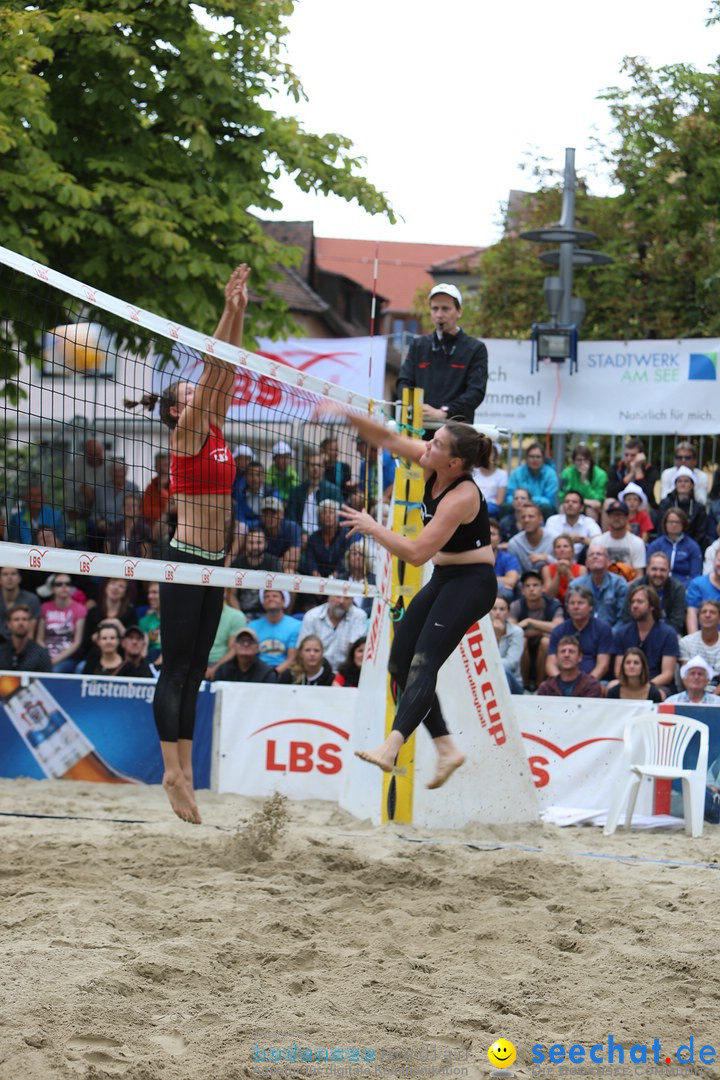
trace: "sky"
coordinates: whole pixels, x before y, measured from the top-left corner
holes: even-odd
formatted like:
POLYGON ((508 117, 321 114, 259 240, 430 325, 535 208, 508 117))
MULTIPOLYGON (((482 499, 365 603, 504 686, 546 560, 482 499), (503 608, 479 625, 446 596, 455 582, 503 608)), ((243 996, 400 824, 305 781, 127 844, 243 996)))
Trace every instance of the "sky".
POLYGON ((604 0, 601 4, 578 0, 445 0, 297 0, 287 40, 287 58, 304 86, 309 102, 276 101, 277 111, 298 116, 309 131, 339 132, 353 140, 355 154, 366 158, 365 176, 387 195, 401 221, 396 226, 339 198, 302 194, 285 178, 275 188, 283 210, 263 217, 314 221, 317 236, 483 246, 500 238, 502 205, 512 188, 533 189, 535 181, 519 164, 540 155, 562 172, 566 146, 576 149, 576 169, 589 178, 591 191, 602 195, 612 190, 608 178, 595 170, 600 154, 589 146, 593 137, 608 141, 613 128, 606 103, 596 100, 603 88, 624 84, 620 69, 624 55, 644 56, 656 67, 682 61, 706 69, 720 53, 720 27, 704 27, 710 0, 604 0))

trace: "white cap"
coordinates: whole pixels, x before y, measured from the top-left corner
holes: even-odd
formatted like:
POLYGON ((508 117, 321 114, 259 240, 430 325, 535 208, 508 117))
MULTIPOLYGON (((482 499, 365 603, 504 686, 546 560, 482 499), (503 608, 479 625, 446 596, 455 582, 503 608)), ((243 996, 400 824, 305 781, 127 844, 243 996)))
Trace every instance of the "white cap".
POLYGON ((674 474, 673 483, 680 477, 685 476, 691 478, 695 483, 695 476, 693 470, 684 465, 677 467, 674 474))
POLYGON ((272 591, 281 593, 283 600, 283 605, 286 610, 290 604, 290 593, 284 590, 276 589, 271 589, 265 590, 259 590, 259 596, 261 604, 264 603, 264 599, 266 591, 272 591))
POLYGON ((281 455, 293 455, 293 449, 287 442, 279 441, 272 446, 272 456, 281 455))
POLYGON ((641 486, 633 482, 629 482, 621 492, 619 493, 618 498, 624 501, 626 494, 632 494, 638 496, 641 500, 641 505, 645 507, 647 504, 647 497, 641 486))
POLYGON ((234 449, 232 453, 233 459, 241 456, 250 458, 251 460, 255 460, 255 455, 253 449, 249 446, 245 444, 238 444, 234 449))
POLYGON ((444 294, 449 296, 456 300, 458 305, 462 306, 462 296, 459 289, 454 284, 442 283, 437 285, 436 285, 430 290, 429 299, 438 294, 444 294))
POLYGON ((689 671, 694 668, 701 668, 707 673, 708 679, 714 678, 715 672, 701 655, 697 655, 685 663, 680 670, 681 679, 684 679, 689 671))

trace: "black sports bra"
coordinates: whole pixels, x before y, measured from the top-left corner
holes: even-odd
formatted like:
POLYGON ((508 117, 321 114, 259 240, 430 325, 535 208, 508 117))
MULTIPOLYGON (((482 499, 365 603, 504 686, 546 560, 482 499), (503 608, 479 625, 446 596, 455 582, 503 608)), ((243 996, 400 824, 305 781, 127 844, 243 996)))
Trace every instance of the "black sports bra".
POLYGON ((489 546, 491 542, 488 510, 485 498, 469 474, 464 474, 454 480, 438 496, 432 497, 432 488, 437 475, 433 472, 428 478, 425 486, 422 509, 423 524, 427 524, 435 515, 439 503, 446 494, 465 481, 472 482, 479 494, 479 509, 475 517, 470 523, 460 524, 446 543, 440 550, 449 553, 458 553, 489 546))

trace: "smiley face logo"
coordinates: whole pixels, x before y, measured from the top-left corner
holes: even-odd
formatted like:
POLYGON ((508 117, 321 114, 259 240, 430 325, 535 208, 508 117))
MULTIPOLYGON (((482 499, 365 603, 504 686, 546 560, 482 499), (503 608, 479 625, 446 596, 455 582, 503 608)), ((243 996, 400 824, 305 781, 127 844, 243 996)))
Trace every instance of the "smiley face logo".
POLYGON ((516 1050, 513 1044, 505 1039, 499 1038, 492 1044, 488 1050, 488 1058, 491 1064, 497 1068, 506 1068, 513 1064, 516 1058, 516 1050))

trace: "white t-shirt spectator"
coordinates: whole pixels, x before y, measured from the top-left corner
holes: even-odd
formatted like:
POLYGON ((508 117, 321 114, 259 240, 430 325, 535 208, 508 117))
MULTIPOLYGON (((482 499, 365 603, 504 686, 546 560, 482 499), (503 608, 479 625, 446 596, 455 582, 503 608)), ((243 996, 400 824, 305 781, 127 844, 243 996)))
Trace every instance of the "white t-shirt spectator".
POLYGON ((597 542, 607 549, 610 563, 621 562, 629 565, 636 569, 645 569, 647 561, 646 545, 640 538, 629 532, 621 539, 614 539, 609 531, 602 534, 597 542))

